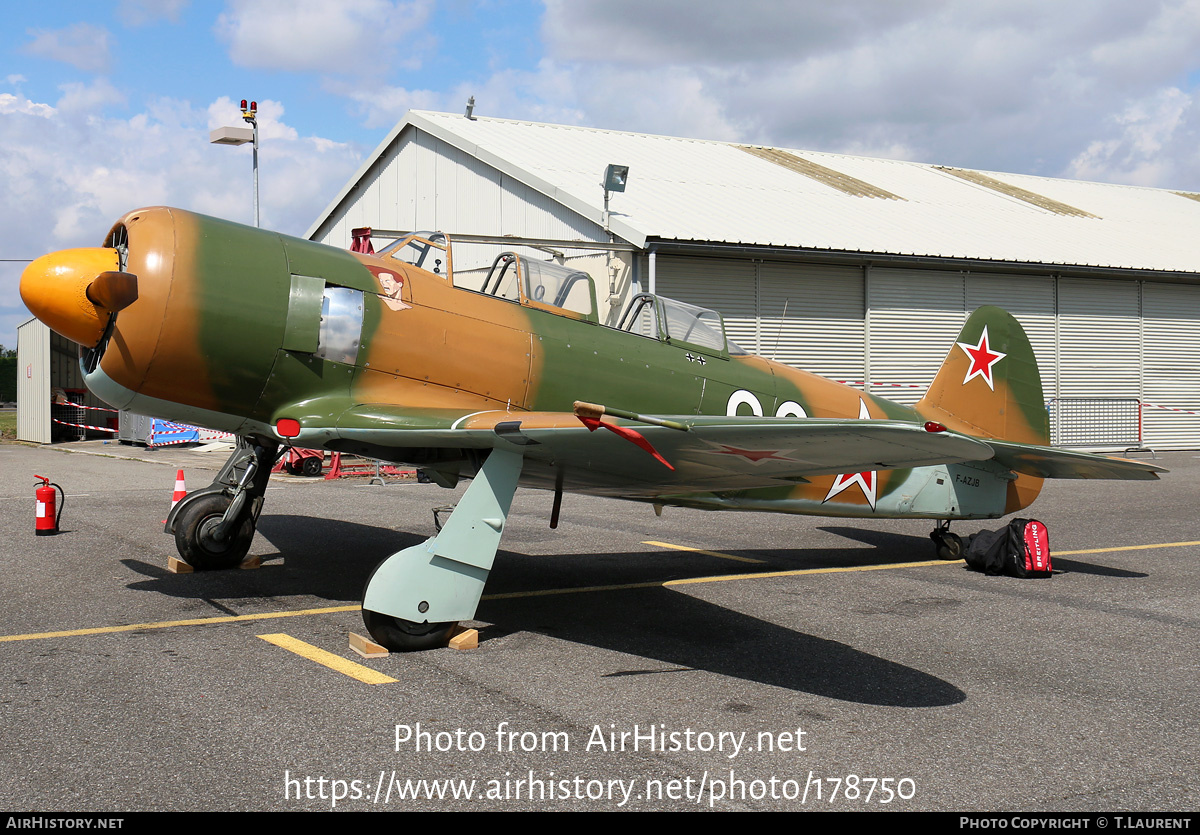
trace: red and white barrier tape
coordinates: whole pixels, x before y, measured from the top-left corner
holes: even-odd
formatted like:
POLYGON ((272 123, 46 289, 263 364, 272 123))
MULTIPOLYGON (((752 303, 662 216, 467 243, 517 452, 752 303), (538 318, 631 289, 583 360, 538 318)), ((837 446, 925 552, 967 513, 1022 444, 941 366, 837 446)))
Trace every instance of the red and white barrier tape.
POLYGON ((917 384, 876 383, 867 383, 863 381, 835 380, 834 382, 845 385, 862 386, 888 387, 911 388, 923 389, 928 387, 917 384))
POLYGON ((107 427, 96 426, 71 423, 54 418, 52 418, 52 422, 77 428, 82 428, 88 430, 107 432, 116 433, 118 430, 107 427))
POLYGON ((89 406, 72 402, 65 399, 53 405, 63 405, 78 408, 109 412, 114 413, 118 413, 119 410, 103 407, 89 406))
MULTIPOLYGON (((911 388, 923 389, 928 387, 922 385, 914 384, 880 383, 867 383, 863 381, 839 380, 833 381, 844 385, 886 387, 911 388)), ((1139 401, 1141 408, 1153 408, 1157 409, 1177 412, 1190 415, 1200 416, 1200 412, 1177 408, 1164 406, 1144 401, 1139 401)))
POLYGON ((146 444, 147 448, 155 448, 164 446, 175 445, 194 442, 194 439, 183 439, 164 441, 156 440, 152 438, 146 444))
POLYGON ((1200 412, 1193 411, 1171 407, 1162 406, 1157 404, 1150 403, 1145 401, 1141 401, 1142 408, 1147 408, 1147 407, 1177 412, 1190 415, 1200 415, 1200 412))

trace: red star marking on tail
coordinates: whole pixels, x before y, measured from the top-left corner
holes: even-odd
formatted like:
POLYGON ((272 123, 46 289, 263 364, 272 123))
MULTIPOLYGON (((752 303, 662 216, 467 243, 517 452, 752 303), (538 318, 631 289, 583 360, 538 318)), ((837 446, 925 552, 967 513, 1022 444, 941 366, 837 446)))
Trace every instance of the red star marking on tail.
POLYGON ((978 344, 974 345, 964 342, 955 343, 968 355, 971 361, 968 371, 963 381, 964 385, 975 377, 980 377, 994 392, 993 366, 1008 355, 990 349, 988 332, 985 324, 978 344))

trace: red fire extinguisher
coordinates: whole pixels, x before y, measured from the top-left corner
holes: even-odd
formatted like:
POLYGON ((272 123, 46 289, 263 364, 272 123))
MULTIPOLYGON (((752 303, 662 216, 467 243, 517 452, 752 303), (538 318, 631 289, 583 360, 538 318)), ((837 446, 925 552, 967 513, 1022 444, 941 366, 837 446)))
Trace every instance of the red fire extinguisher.
POLYGON ((59 484, 49 482, 48 478, 35 474, 35 478, 42 480, 35 491, 36 501, 36 516, 35 531, 36 535, 52 535, 58 533, 58 524, 65 502, 65 493, 59 484), (56 506, 55 488, 63 495, 62 503, 58 506, 57 515, 55 510, 56 506))

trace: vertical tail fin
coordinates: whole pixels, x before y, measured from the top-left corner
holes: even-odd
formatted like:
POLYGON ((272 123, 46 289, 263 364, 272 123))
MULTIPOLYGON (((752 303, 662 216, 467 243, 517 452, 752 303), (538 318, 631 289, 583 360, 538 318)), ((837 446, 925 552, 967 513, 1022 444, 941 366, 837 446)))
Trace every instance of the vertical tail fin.
POLYGON ((1044 401, 1040 375, 1031 345, 1022 327, 1011 315, 997 307, 984 306, 978 309, 969 317, 924 397, 915 407, 921 415, 967 434, 1028 444, 1045 445, 1049 443, 1049 423, 1044 401))

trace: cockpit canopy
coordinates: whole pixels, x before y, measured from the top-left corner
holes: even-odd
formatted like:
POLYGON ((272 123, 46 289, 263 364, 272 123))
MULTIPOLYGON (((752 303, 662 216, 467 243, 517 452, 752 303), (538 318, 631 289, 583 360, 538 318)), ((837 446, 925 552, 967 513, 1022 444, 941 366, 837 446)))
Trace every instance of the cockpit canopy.
MULTIPOLYGON (((600 324, 594 280, 586 271, 554 262, 531 259, 513 252, 505 252, 495 258, 479 290, 462 289, 508 300, 556 314, 600 324)), ((716 311, 648 293, 639 293, 632 298, 615 328, 634 334, 702 351, 714 356, 740 355, 747 352, 726 339, 722 317, 716 311)), ((381 250, 377 255, 392 258, 453 280, 450 239, 442 232, 416 232, 398 240, 381 250)))
POLYGON ((377 257, 389 257, 442 276, 452 276, 450 241, 443 232, 416 232, 397 240, 378 252, 377 257))
POLYGON ((734 343, 726 339, 722 317, 715 311, 658 295, 642 293, 634 296, 619 323, 619 329, 668 342, 698 349, 714 355, 739 355, 747 353, 734 343))
POLYGON ((496 258, 481 288, 483 293, 519 301, 523 304, 549 309, 594 322, 598 320, 593 279, 589 274, 581 270, 552 262, 529 259, 507 251, 496 258))

